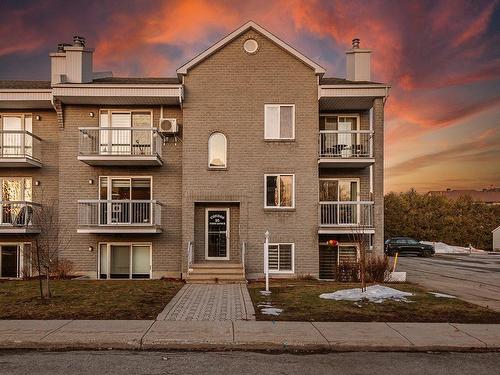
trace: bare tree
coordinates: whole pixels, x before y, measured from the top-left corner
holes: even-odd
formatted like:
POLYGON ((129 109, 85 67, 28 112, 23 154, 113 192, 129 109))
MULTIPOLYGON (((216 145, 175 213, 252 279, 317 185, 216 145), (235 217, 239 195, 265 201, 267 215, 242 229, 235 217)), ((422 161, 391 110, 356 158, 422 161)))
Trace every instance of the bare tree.
POLYGON ((366 256, 369 239, 364 225, 359 225, 358 227, 352 228, 352 232, 351 234, 353 242, 357 244, 359 251, 359 264, 360 276, 361 288, 362 292, 366 291, 366 281, 367 277, 366 264, 366 260, 367 256, 366 256))
POLYGON ((34 206, 32 213, 32 225, 37 226, 40 230, 40 234, 36 236, 32 242, 30 259, 37 272, 40 285, 40 295, 42 299, 47 298, 51 298, 52 294, 50 283, 50 277, 57 265, 60 259, 59 254, 70 246, 72 239, 71 231, 68 225, 60 221, 57 208, 57 202, 54 200, 44 200, 42 195, 41 203, 34 206))

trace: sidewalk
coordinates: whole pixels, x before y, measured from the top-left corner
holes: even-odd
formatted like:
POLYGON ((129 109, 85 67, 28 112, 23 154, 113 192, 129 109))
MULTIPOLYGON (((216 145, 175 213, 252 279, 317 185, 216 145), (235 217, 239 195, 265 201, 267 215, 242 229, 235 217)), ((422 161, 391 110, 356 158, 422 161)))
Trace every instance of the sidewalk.
POLYGON ((388 323, 318 322, 226 321, 219 322, 203 321, 103 320, 5 320, 0 322, 0 349, 120 349, 138 349, 173 350, 177 349, 198 350, 246 350, 301 351, 307 352, 318 351, 500 351, 500 325, 475 324, 419 323, 388 323))

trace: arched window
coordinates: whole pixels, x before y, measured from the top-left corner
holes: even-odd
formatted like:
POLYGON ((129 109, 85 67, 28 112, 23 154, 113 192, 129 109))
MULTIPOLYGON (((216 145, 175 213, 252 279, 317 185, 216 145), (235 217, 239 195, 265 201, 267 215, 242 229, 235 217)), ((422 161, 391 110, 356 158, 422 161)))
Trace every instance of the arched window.
POLYGON ((227 143, 226 136, 220 132, 216 132, 210 135, 208 143, 208 164, 209 168, 216 169, 227 168, 227 143))

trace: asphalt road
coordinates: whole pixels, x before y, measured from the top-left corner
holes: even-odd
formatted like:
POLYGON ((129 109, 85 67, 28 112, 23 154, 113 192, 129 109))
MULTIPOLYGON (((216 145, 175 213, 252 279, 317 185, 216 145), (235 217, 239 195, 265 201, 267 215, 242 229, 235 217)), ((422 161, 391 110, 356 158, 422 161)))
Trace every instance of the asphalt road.
POLYGON ((454 295, 464 300, 499 311, 500 311, 500 255, 440 255, 429 258, 411 257, 399 257, 397 271, 406 271, 408 281, 420 284, 432 290, 454 295))
POLYGON ((0 352, 0 371, 1 375, 22 374, 93 374, 180 374, 184 375, 195 374, 297 374, 301 375, 312 374, 382 374, 386 375, 417 374, 472 374, 477 375, 498 373, 500 366, 500 353, 443 353, 439 354, 419 353, 337 353, 304 355, 282 354, 267 354, 244 352, 204 353, 180 352, 143 352, 109 351, 92 352, 78 351, 76 352, 0 352))

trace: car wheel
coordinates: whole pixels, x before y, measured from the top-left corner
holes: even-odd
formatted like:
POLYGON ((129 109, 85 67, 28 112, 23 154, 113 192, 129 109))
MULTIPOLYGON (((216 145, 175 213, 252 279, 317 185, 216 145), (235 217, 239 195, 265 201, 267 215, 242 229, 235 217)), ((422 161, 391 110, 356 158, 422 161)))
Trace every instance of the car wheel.
POLYGON ((425 257, 430 257, 432 256, 432 252, 430 250, 426 249, 424 251, 423 249, 422 256, 425 257))

